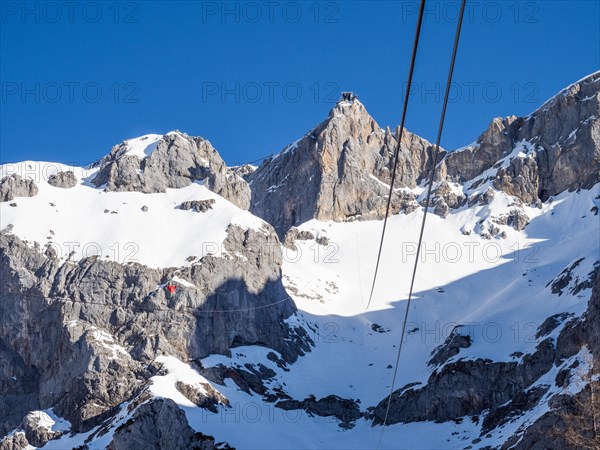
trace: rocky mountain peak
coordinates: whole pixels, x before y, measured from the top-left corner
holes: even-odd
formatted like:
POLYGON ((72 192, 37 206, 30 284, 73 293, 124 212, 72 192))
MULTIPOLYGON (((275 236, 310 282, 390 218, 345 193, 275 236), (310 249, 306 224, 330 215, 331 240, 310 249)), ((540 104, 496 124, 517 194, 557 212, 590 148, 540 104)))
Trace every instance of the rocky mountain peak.
POLYGON ((368 112, 365 107, 358 99, 348 101, 346 100, 341 100, 330 110, 328 118, 324 123, 331 124, 341 121, 346 122, 358 132, 367 130, 374 131, 379 129, 378 125, 371 115, 368 112))
POLYGON ((201 137, 193 137, 179 131, 174 131, 163 135, 147 135, 125 141, 114 147, 109 154, 97 163, 99 171, 92 181, 97 187, 103 186, 106 191, 138 191, 146 193, 164 192, 168 188, 180 188, 185 187, 196 181, 203 181, 209 189, 243 209, 248 209, 250 194, 246 181, 229 168, 208 140, 201 137))
POLYGON ((527 117, 496 118, 474 144, 448 154, 440 166, 439 177, 462 183, 472 180, 486 172, 485 181, 492 181, 495 187, 515 196, 528 203, 539 199, 543 201, 563 191, 581 188, 588 189, 600 180, 600 72, 596 72, 562 90, 527 117))
POLYGON ((372 139, 372 135, 384 132, 377 123, 374 118, 370 115, 365 107, 357 98, 350 100, 340 100, 336 104, 329 112, 328 117, 307 134, 299 141, 294 144, 298 144, 305 139, 311 139, 320 142, 327 142, 332 145, 339 145, 342 140, 351 140, 359 142, 366 142, 372 139))
MULTIPOLYGON (((252 191, 250 211, 273 224, 281 237, 293 226, 313 218, 325 220, 360 220, 381 218, 385 212, 393 157, 397 144, 396 136, 389 129, 383 130, 371 116, 361 102, 354 98, 340 100, 330 112, 327 119, 276 156, 266 161, 248 177, 252 191)), ((414 187, 424 173, 430 158, 432 144, 406 130, 403 136, 399 165, 401 174, 397 179, 397 187, 414 187)), ((392 210, 397 212, 403 209, 414 207, 414 198, 405 192, 397 190, 392 201, 392 210)))

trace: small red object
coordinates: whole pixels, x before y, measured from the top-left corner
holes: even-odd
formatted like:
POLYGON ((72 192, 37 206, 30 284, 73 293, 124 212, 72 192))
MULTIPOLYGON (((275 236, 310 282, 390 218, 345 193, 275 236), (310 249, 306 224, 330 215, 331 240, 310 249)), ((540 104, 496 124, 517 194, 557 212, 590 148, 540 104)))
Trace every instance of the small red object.
POLYGON ((175 292, 176 288, 176 286, 171 284, 169 285, 167 285, 166 288, 169 292, 171 294, 173 294, 175 292))

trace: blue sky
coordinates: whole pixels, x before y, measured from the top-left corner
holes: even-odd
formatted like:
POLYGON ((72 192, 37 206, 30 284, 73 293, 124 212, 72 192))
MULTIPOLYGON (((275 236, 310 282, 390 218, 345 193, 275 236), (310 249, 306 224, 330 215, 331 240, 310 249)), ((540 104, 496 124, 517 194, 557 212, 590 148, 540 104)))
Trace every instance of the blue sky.
MULTIPOLYGON (((382 127, 399 123, 418 1, 295 1, 272 2, 126 2, 11 2, 1 2, 0 43, 1 112, 0 161, 9 162, 27 159, 85 163, 99 158, 124 139, 150 133, 163 133, 176 129, 209 139, 229 164, 251 161, 282 149, 325 118, 342 90, 353 90, 382 127)), ((600 68, 600 6, 598 1, 478 1, 469 2, 455 74, 455 87, 449 108, 442 146, 451 149, 473 142, 495 116, 527 114, 563 87, 600 68)), ((408 109, 407 128, 428 139, 434 140, 455 26, 458 2, 429 1, 415 75, 415 90, 408 109)))

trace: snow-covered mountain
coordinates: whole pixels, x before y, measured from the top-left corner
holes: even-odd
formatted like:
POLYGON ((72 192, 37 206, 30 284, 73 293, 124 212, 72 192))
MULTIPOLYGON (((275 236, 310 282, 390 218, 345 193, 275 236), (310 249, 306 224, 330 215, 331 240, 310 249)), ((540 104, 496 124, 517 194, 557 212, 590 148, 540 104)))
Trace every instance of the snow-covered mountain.
POLYGON ((57 163, 28 161, 0 166, 0 416, 1 448, 274 448, 516 448, 520 449, 577 448, 592 442, 596 387, 600 349, 600 71, 569 86, 527 117, 497 118, 473 145, 445 153, 440 162, 409 322, 394 392, 391 383, 423 209, 424 183, 431 166, 432 144, 408 131, 404 133, 390 220, 373 302, 366 308, 379 242, 396 137, 389 129, 382 130, 358 100, 338 102, 325 121, 258 167, 229 168, 208 141, 176 131, 126 140, 90 168, 70 167, 57 163), (391 406, 385 427, 381 426, 390 392, 391 406))

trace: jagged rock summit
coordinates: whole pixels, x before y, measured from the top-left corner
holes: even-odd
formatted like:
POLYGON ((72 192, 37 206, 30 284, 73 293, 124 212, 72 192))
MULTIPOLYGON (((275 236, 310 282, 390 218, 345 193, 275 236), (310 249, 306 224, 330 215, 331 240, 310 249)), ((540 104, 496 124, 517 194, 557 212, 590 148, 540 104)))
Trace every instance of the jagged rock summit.
POLYGON ((180 188, 185 187, 196 181, 204 181, 208 188, 243 209, 249 209, 250 192, 247 184, 243 179, 227 166, 210 142, 200 137, 191 137, 177 130, 163 135, 148 135, 126 141, 114 147, 110 153, 95 165, 99 167, 99 171, 92 181, 97 187, 104 186, 105 191, 138 191, 146 193, 164 192, 168 188, 180 188))
POLYGON ((503 119, 496 118, 474 144, 460 150, 449 153, 441 163, 438 178, 462 183, 478 178, 479 182, 492 181, 495 188, 505 191, 528 203, 538 200, 545 201, 565 190, 588 189, 600 180, 600 72, 596 72, 567 87, 550 99, 534 112, 526 117, 511 116, 503 119))
MULTIPOLYGON (((266 161, 256 170, 247 176, 252 192, 250 211, 271 223, 282 237, 292 227, 313 218, 328 220, 378 219, 384 215, 386 205, 394 154, 397 144, 396 135, 388 129, 383 130, 369 114, 361 102, 357 99, 347 100, 342 99, 330 112, 328 118, 296 142, 286 147, 281 153, 266 161)), ((398 186, 415 187, 427 170, 431 158, 432 144, 405 129, 400 152, 398 186)), ((400 209, 413 207, 414 196, 407 192, 395 191, 392 201, 392 212, 397 213, 400 209)))

